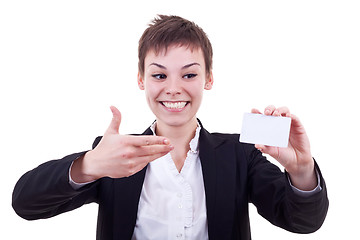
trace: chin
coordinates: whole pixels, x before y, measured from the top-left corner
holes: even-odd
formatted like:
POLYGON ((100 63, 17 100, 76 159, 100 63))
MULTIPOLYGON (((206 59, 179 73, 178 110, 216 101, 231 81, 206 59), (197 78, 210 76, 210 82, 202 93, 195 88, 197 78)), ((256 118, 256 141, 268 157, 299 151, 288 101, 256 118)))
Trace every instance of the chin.
POLYGON ((196 122, 196 117, 190 118, 182 118, 174 116, 175 117, 168 117, 164 116, 166 117, 160 117, 162 118, 157 117, 157 121, 168 126, 173 127, 180 127, 184 126, 188 124, 192 124, 190 123, 195 120, 196 122))

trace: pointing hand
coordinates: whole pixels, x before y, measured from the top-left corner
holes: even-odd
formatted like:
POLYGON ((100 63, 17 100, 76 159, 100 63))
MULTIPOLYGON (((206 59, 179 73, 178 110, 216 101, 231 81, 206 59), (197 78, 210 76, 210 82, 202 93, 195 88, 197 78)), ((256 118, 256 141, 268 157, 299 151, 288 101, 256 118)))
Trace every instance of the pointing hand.
POLYGON ((142 170, 148 163, 165 155, 173 149, 173 147, 165 137, 155 136, 139 136, 123 135, 119 134, 119 129, 121 122, 121 113, 116 107, 111 106, 113 117, 110 124, 100 142, 93 150, 86 153, 83 158, 75 161, 71 173, 72 179, 76 182, 87 182, 98 179, 102 177, 120 178, 130 176, 142 170))

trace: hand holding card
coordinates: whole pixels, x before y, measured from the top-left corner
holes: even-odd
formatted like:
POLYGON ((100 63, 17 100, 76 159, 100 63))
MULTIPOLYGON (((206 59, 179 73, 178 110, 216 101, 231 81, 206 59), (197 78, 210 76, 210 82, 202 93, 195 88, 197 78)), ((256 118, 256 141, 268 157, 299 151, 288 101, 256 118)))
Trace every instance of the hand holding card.
POLYGON ((248 142, 255 143, 255 147, 263 153, 268 154, 279 162, 286 170, 289 174, 293 185, 300 189, 305 190, 313 189, 317 182, 314 167, 314 161, 311 154, 310 147, 310 143, 305 130, 298 117, 290 113, 289 109, 286 107, 277 108, 271 105, 265 108, 264 115, 258 110, 256 109, 251 110, 252 114, 245 114, 244 118, 243 127, 239 140, 242 142, 248 142))

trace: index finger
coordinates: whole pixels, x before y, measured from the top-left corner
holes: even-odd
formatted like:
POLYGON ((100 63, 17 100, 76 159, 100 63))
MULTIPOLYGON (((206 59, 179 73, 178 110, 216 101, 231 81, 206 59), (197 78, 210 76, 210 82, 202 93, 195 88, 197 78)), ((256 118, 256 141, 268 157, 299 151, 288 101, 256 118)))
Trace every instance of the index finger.
POLYGON ((264 111, 264 114, 267 115, 272 115, 274 112, 276 108, 274 105, 270 105, 266 107, 264 111))
POLYGON ((288 108, 286 106, 280 107, 275 110, 278 112, 278 115, 283 116, 288 116, 286 115, 290 114, 290 112, 289 108, 288 108))
POLYGON ((159 136, 131 136, 128 140, 128 144, 130 144, 136 146, 140 146, 157 145, 166 145, 170 144, 169 140, 167 138, 159 136))

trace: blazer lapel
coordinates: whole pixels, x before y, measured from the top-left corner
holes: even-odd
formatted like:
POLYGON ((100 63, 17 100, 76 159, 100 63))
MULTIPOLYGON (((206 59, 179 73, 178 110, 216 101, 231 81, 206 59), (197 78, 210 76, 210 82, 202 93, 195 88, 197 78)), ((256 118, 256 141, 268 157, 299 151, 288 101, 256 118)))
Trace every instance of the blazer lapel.
MULTIPOLYGON (((113 231, 114 233, 114 239, 131 239, 134 229, 136 222, 137 217, 138 205, 145 176, 147 166, 137 173, 129 177, 120 179, 114 179, 114 215, 113 213, 114 221, 113 231)), ((149 127, 142 135, 152 135, 152 131, 149 127)))
POLYGON ((236 177, 236 156, 234 143, 226 142, 225 138, 211 134, 202 127, 200 134, 200 142, 199 151, 202 168, 205 189, 207 213, 209 239, 231 239, 232 235, 228 235, 233 232, 233 227, 235 212, 235 199, 236 177))
POLYGON ((144 169, 132 176, 126 178, 118 179, 114 179, 114 203, 113 207, 114 213, 113 212, 114 222, 113 230, 114 234, 114 239, 131 239, 136 222, 138 206, 138 204, 145 175, 146 167, 144 169))
POLYGON ((204 181, 205 192, 206 194, 206 199, 207 215, 208 219, 213 219, 215 218, 214 214, 216 194, 217 171, 216 170, 216 160, 215 156, 216 156, 215 148, 222 143, 219 141, 214 141, 214 140, 207 131, 201 128, 199 142, 199 151, 204 181))

